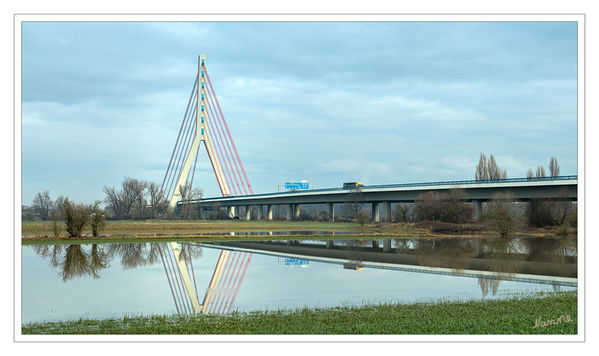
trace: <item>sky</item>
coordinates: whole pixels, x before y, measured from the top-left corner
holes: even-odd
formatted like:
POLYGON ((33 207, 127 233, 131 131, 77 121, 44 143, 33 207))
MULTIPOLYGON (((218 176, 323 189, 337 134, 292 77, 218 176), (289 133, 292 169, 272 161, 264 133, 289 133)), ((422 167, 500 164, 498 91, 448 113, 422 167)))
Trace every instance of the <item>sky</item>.
MULTIPOLYGON (((307 179, 314 188, 338 187, 348 181, 360 181, 367 185, 472 179, 480 153, 492 154, 510 178, 524 177, 528 168, 547 167, 552 156, 557 158, 562 175, 577 175, 577 24, 573 22, 28 22, 22 23, 22 110, 21 114, 22 204, 29 205, 37 192, 47 189, 54 200, 59 194, 81 202, 104 200, 104 186, 119 186, 125 176, 162 183, 197 70, 197 55, 206 53, 210 76, 254 193, 276 192, 285 182, 307 179)), ((221 195, 205 150, 201 150, 193 184, 202 188, 206 197, 221 195)))

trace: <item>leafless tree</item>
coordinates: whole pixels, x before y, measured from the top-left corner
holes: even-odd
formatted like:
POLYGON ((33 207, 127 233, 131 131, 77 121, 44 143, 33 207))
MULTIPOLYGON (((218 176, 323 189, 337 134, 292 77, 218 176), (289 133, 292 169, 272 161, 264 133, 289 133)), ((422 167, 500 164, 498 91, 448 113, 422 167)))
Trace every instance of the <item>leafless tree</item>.
POLYGON ((487 160, 486 156, 481 152, 480 156, 479 161, 476 167, 475 178, 475 180, 488 180, 489 176, 487 160))
POLYGON ((132 196, 133 203, 132 208, 134 208, 137 213, 137 217, 140 219, 143 219, 146 203, 145 194, 146 196, 146 189, 149 184, 145 181, 139 180, 132 178, 125 178, 123 185, 123 191, 127 192, 128 195, 132 196))
POLYGON ((48 190, 44 190, 43 192, 38 192, 34 198, 32 202, 32 207, 40 216, 41 220, 47 220, 52 209, 52 201, 49 194, 48 190))
POLYGON ((370 222, 370 215, 366 210, 362 209, 356 215, 356 219, 358 223, 362 226, 366 223, 370 222))
POLYGON ((105 222, 106 214, 105 210, 100 207, 101 201, 95 201, 91 209, 90 216, 90 223, 92 230, 92 235, 96 238, 105 226, 105 222))
POLYGON ((560 175, 560 170, 559 165, 556 158, 555 157, 551 157, 549 167, 549 175, 552 177, 556 177, 560 175))
POLYGON ((520 219, 520 214, 514 203, 516 202, 516 197, 512 192, 509 191, 505 192, 499 192, 494 194, 488 204, 488 211, 489 221, 493 227, 497 230, 502 238, 506 238, 510 237, 519 225, 520 219))
POLYGON ((536 177, 546 177, 546 173, 544 167, 542 166, 538 166, 537 169, 536 173, 536 177))
POLYGON ((534 177, 534 173, 533 173, 532 169, 529 168, 526 174, 527 179, 533 178, 534 177))
POLYGON ((91 206, 84 204, 77 204, 71 201, 66 197, 63 204, 64 205, 65 215, 65 222, 67 231, 70 237, 80 237, 84 226, 89 222, 90 215, 92 210, 91 206))
POLYGON ((395 207, 393 213, 395 223, 396 222, 408 222, 411 220, 410 211, 410 207, 408 204, 398 203, 395 207))
POLYGON ((152 219, 156 217, 156 213, 157 213, 162 203, 163 198, 162 193, 160 189, 160 185, 154 182, 148 183, 147 191, 150 199, 149 204, 150 202, 150 216, 152 219))
POLYGON ((64 203, 65 197, 61 195, 61 196, 57 197, 53 204, 52 215, 52 219, 58 221, 58 220, 62 220, 65 218, 64 207, 64 203))
MULTIPOLYGON (((180 187, 181 199, 184 200, 194 200, 201 199, 203 195, 201 188, 192 188, 191 184, 187 184, 180 187)), ((197 204, 183 204, 181 208, 181 217, 184 219, 196 219, 199 217, 197 213, 197 204)))
MULTIPOLYGON (((103 191, 106 195, 105 201, 113 211, 116 218, 125 219, 131 217, 131 211, 134 205, 140 206, 140 200, 142 205, 145 205, 144 196, 143 192, 145 188, 144 184, 146 183, 133 178, 124 177, 122 184, 122 188, 119 192, 115 187, 104 187, 103 191)), ((143 207, 141 210, 143 214, 143 207)))
POLYGON ((497 164, 494 155, 490 154, 488 161, 485 155, 482 152, 479 161, 476 167, 475 176, 475 180, 486 180, 507 179, 507 172, 505 169, 501 169, 497 164))
POLYGON ((356 187, 350 191, 347 195, 347 200, 341 207, 344 216, 349 219, 352 220, 356 218, 358 213, 363 207, 363 203, 358 202, 361 195, 361 187, 356 187))

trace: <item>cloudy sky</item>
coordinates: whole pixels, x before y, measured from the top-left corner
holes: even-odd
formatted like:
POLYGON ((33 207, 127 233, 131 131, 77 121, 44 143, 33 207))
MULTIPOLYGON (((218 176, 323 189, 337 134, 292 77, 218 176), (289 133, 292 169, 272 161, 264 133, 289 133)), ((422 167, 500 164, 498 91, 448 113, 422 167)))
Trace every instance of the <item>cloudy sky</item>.
MULTIPOLYGON (((509 177, 524 177, 528 168, 548 165, 551 155, 557 158, 563 175, 577 174, 577 25, 573 22, 221 22, 187 23, 163 22, 28 22, 22 24, 22 204, 29 204, 37 192, 48 188, 53 199, 61 194, 85 202, 104 198, 102 187, 119 185, 125 176, 162 183, 197 69, 197 56, 205 52, 212 81, 249 179, 256 193, 273 192, 286 181, 308 179, 315 188, 336 187, 348 180, 376 184, 472 179, 480 153, 494 154, 500 167, 506 169, 509 177)), ((206 152, 201 150, 194 182, 209 196, 220 195, 206 152)))

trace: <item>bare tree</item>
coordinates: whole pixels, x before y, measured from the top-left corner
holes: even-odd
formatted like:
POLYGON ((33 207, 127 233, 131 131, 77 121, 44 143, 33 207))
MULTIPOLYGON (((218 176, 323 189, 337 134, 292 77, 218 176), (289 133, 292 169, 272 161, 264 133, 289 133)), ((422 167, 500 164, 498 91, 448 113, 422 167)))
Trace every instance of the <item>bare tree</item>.
POLYGON ((559 165, 556 158, 555 157, 551 157, 549 167, 549 173, 550 177, 556 177, 560 175, 560 170, 559 165))
POLYGON ((491 223, 499 233, 502 238, 509 238, 518 227, 520 222, 520 215, 518 210, 514 203, 516 202, 516 196, 510 191, 505 192, 499 192, 494 194, 488 204, 488 215, 491 223))
POLYGON ((538 166, 537 169, 536 173, 536 177, 546 177, 546 175, 545 170, 543 166, 538 166))
MULTIPOLYGON (((180 187, 181 199, 184 200, 197 200, 202 198, 203 194, 201 188, 192 188, 191 184, 187 184, 180 187)), ((197 207, 193 204, 183 204, 181 208, 181 217, 184 219, 196 219, 199 217, 197 213, 197 207)))
POLYGON ((486 180, 507 179, 507 172, 505 169, 501 169, 497 164, 494 155, 490 154, 488 161, 485 155, 481 153, 479 161, 476 167, 475 176, 475 180, 486 180))
POLYGON ((527 179, 533 178, 534 176, 534 174, 531 168, 529 168, 526 174, 527 179))
POLYGON ((81 236, 82 229, 89 221, 90 215, 92 210, 91 206, 83 204, 78 204, 74 203, 67 198, 65 198, 63 205, 64 205, 65 215, 66 221, 65 222, 67 231, 70 237, 77 237, 81 236))
POLYGON ((57 221, 58 220, 64 220, 65 216, 64 207, 64 203, 65 197, 61 195, 61 196, 57 197, 53 204, 52 215, 52 219, 57 221))
POLYGON ((140 195, 143 204, 146 204, 143 200, 143 190, 146 188, 142 186, 146 183, 133 178, 124 177, 122 184, 122 188, 119 192, 115 187, 104 187, 103 191, 106 195, 105 201, 113 211, 116 218, 125 219, 131 217, 131 210, 135 204, 140 205, 140 195), (143 187, 143 189, 139 188, 143 187))
POLYGON ((489 178, 487 159, 485 155, 481 152, 479 161, 476 167, 475 178, 475 180, 488 180, 489 178))
POLYGON ((32 207, 40 216, 41 220, 47 220, 52 209, 52 201, 49 194, 48 190, 44 190, 43 192, 38 192, 34 198, 32 202, 32 207))
POLYGON ((145 196, 146 194, 146 189, 149 184, 145 181, 139 180, 132 178, 126 178, 123 184, 123 190, 128 192, 132 197, 133 203, 132 208, 134 208, 137 213, 138 219, 143 219, 146 202, 145 196))
POLYGON ((150 182, 148 185, 147 190, 149 196, 150 212, 150 216, 152 219, 155 218, 159 208, 162 202, 162 193, 160 189, 160 185, 154 182, 150 182))
POLYGON ((396 222, 407 222, 411 220, 410 213, 410 207, 408 204, 398 203, 395 207, 393 213, 395 223, 396 222))
POLYGON ((361 193, 361 187, 356 187, 350 191, 347 195, 347 201, 341 206, 341 210, 342 210, 345 217, 351 220, 355 219, 358 213, 363 207, 363 203, 360 203, 359 200, 361 193))

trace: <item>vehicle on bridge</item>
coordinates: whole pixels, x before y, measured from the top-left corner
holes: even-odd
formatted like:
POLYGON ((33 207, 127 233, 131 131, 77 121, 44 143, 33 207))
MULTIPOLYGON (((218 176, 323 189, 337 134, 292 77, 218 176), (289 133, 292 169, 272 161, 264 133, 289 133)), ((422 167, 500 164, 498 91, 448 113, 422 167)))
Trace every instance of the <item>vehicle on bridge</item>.
POLYGON ((342 184, 344 189, 357 188, 362 187, 364 184, 360 182, 347 182, 342 184))

